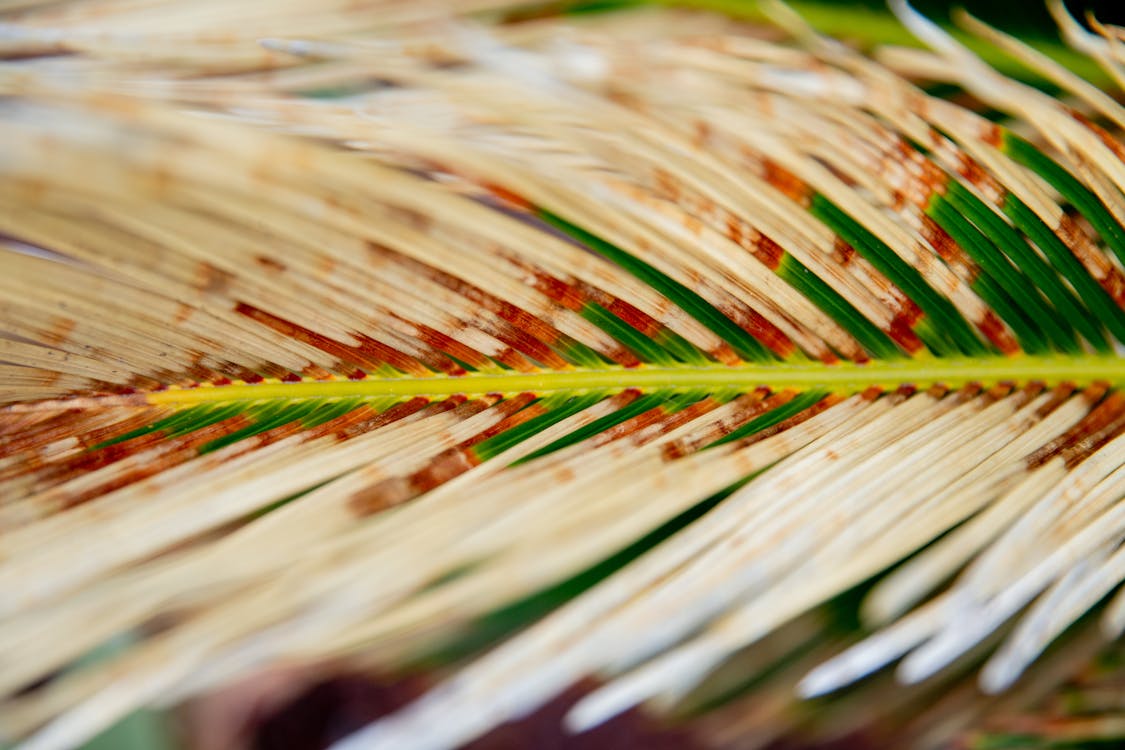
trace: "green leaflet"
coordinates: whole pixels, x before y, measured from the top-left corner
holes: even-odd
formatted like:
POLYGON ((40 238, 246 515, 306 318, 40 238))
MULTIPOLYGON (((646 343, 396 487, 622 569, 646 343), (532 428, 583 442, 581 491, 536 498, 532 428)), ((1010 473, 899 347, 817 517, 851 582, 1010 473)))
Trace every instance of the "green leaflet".
POLYGON ((750 361, 768 361, 774 357, 763 345, 724 316, 699 295, 665 274, 613 245, 547 211, 540 211, 542 219, 625 268, 630 272, 662 293, 729 343, 739 355, 750 361))

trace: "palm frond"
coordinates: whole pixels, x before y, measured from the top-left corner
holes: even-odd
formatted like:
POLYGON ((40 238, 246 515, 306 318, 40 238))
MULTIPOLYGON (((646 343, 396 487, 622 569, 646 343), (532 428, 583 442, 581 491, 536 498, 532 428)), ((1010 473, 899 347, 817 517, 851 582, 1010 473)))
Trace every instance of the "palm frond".
MULTIPOLYGON (((545 16, 508 0, 442 3, 213 0, 6 3, 0 28, 0 233, 0 529, 0 720, 5 734, 39 750, 75 746, 137 707, 173 705, 270 666, 348 658, 389 674, 439 660, 453 675, 440 687, 336 747, 455 747, 535 709, 589 676, 600 681, 566 716, 579 732, 640 704, 691 715, 710 744, 755 746, 792 730, 831 736, 882 720, 900 742, 932 743, 973 727, 988 706, 1020 711, 1062 683, 1125 626, 1125 458, 1125 146, 1125 112, 1113 95, 1038 51, 966 15, 964 28, 1058 90, 1056 96, 1000 73, 899 0, 891 7, 930 51, 890 46, 868 56, 816 32, 783 4, 763 4, 772 27, 666 8, 545 16), (825 605, 862 592, 861 627, 843 628, 825 605), (132 645, 101 662, 75 662, 124 632, 132 645), (799 703, 869 677, 857 688, 816 704, 799 703), (951 697, 923 712, 937 690, 951 697)), ((1120 84, 1125 78, 1121 29, 1079 26, 1057 1, 1050 5, 1074 51, 1120 84)), ((1066 723, 1073 736, 1120 731, 1108 718, 1066 723)), ((1096 669, 1075 694, 1099 696, 1096 669)))

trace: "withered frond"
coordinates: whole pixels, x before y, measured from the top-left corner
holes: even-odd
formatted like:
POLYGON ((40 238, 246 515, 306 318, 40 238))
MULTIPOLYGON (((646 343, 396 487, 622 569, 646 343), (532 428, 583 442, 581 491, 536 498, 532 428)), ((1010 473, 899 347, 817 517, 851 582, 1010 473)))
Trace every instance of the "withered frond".
MULTIPOLYGON (((0 728, 37 750, 75 746, 137 707, 174 705, 271 666, 348 659, 382 673, 450 669, 447 682, 336 747, 455 747, 532 711, 591 676, 599 682, 566 716, 569 730, 584 731, 640 704, 695 719, 692 732, 714 746, 761 744, 782 735, 833 737, 861 728, 920 745, 960 734, 994 706, 1023 711, 1125 627, 1125 437, 1125 149, 1118 97, 1030 47, 966 15, 959 22, 1053 91, 1001 74, 899 0, 891 7, 928 50, 884 47, 867 54, 816 33, 785 5, 766 4, 770 27, 666 8, 551 16, 509 1, 16 0, 0 7, 0 637, 0 728), (131 644, 107 660, 79 660, 124 633, 131 644), (864 679, 810 713, 802 702, 864 679), (859 614, 862 627, 841 628, 840 609, 859 614)), ((1125 78, 1121 29, 1081 26, 1052 1, 1064 38, 1120 84, 1125 78)), ((1042 731, 1115 732, 1109 718, 1042 731)), ((1096 700, 1099 675, 1087 671, 1078 694, 1096 700)))

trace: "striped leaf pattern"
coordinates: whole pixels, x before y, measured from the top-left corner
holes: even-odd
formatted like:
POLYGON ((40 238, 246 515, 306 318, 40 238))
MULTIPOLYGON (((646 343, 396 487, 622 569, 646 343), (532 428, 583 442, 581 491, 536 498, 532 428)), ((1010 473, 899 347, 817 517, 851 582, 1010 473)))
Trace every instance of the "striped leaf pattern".
MULTIPOLYGON (((663 8, 546 17, 511 0, 413 1, 17 0, 0 5, 0 488, 0 730, 36 749, 73 747, 138 707, 172 705, 271 666, 348 657, 384 672, 455 661, 446 683, 337 747, 455 748, 593 676, 599 684, 567 714, 567 728, 584 731, 642 703, 674 713, 704 712, 697 730, 713 745, 749 744, 810 726, 825 737, 855 729, 849 699, 907 738, 972 727, 974 712, 1057 685, 1125 626, 1125 450, 1125 145, 1125 111, 1109 93, 1032 48, 966 15, 960 24, 1013 60, 1036 86, 999 73, 899 0, 891 7, 928 49, 881 48, 871 56, 817 34, 784 4, 766 4, 770 27, 663 8), (1004 697, 942 707, 910 723, 934 690, 977 690, 1004 697), (810 719, 797 699, 832 693, 877 672, 810 719), (830 613, 849 593, 864 592, 858 630, 830 613), (106 661, 78 661, 125 632, 132 645, 106 661), (754 675, 753 701, 732 696, 754 675)), ((1082 27, 1052 2, 1065 39, 1119 86, 1125 79, 1121 29, 1082 27)))

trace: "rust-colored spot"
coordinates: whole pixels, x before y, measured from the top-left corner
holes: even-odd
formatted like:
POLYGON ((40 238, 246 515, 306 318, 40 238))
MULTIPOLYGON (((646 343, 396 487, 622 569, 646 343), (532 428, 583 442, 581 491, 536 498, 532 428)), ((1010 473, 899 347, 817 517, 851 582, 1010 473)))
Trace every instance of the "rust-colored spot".
MULTIPOLYGON (((1009 381, 1005 381, 996 384, 984 391, 981 399, 984 404, 992 404, 1010 395, 1015 388, 1015 384, 1009 381)), ((979 385, 976 391, 980 391, 979 385)))
POLYGON ((654 430, 643 433, 637 436, 637 443, 643 445, 671 432, 711 411, 720 405, 718 401, 709 396, 670 415, 659 423, 654 430))
MULTIPOLYGON (((1012 398, 1015 408, 1022 408, 1043 392, 1046 388, 1046 384, 1042 381, 1031 381, 1015 392, 1012 398)), ((1010 384, 1014 387, 1016 384, 1010 384)))
POLYGON ((55 317, 50 328, 41 334, 43 343, 53 346, 57 346, 61 345, 67 341, 77 324, 75 320, 67 318, 55 317))
POLYGON ((1096 135, 1099 140, 1120 160, 1125 162, 1125 147, 1110 133, 1078 112, 1072 109, 1068 109, 1068 113, 1076 120, 1096 135))
POLYGON ((697 120, 694 124, 694 131, 693 145, 698 148, 702 148, 706 146, 711 138, 712 130, 710 124, 702 120, 697 120))
POLYGON ((509 346, 502 349, 496 352, 492 355, 492 359, 519 372, 531 372, 537 369, 535 365, 526 357, 514 348, 509 346))
POLYGON ((382 342, 354 331, 353 334, 359 341, 358 351, 378 357, 400 370, 420 363, 423 368, 422 373, 428 374, 426 370, 440 372, 450 375, 462 375, 466 373, 465 369, 459 364, 441 352, 426 346, 419 340, 419 350, 415 356, 410 355, 382 342))
POLYGON ((1045 403, 1038 408, 1035 413, 1038 420, 1046 417, 1072 396, 1076 388, 1076 384, 1067 382, 1068 383, 1061 383, 1052 390, 1045 403))
POLYGON ((1063 215, 1060 219, 1056 228, 1056 233, 1062 241, 1087 270, 1097 281, 1099 285, 1112 298, 1119 307, 1125 307, 1125 279, 1119 270, 1107 261, 1101 252, 1082 228, 1071 216, 1063 215))
POLYGON ((362 404, 345 413, 327 421, 302 431, 302 442, 330 435, 337 440, 342 440, 355 434, 351 430, 362 424, 368 424, 379 415, 368 404, 362 404))
MULTIPOLYGON (((44 419, 33 425, 28 425, 22 420, 14 419, 11 426, 6 423, 0 443, 0 454, 10 457, 65 438, 75 437, 83 448, 91 446, 151 423, 165 414, 164 410, 145 406, 139 409, 129 408, 123 410, 123 418, 103 425, 99 415, 92 413, 88 414, 75 410, 67 410, 44 419)), ((4 415, 9 419, 17 415, 4 415)), ((17 465, 18 473, 24 470, 17 465)))
POLYGON ((413 496, 408 477, 399 476, 384 479, 371 486, 354 492, 347 500, 347 506, 354 516, 358 518, 364 518, 403 503, 413 496))
POLYGON ((201 262, 196 265, 197 280, 195 285, 198 290, 205 294, 226 295, 234 279, 233 275, 207 262, 201 262))
MULTIPOLYGON (((1081 449, 1075 452, 1074 448, 1088 442, 1092 438, 1102 433, 1125 415, 1125 392, 1113 392, 1102 401, 1083 419, 1076 425, 1029 455, 1025 460, 1028 469, 1035 469, 1059 455, 1063 455, 1068 462, 1081 454, 1081 449)), ((1105 389, 1101 386, 1093 386, 1091 395, 1105 394, 1105 389)))
POLYGON ((348 505, 357 516, 366 516, 403 503, 446 482, 479 464, 481 460, 471 451, 472 446, 525 422, 545 412, 538 404, 527 406, 535 398, 534 394, 524 393, 498 404, 495 408, 509 416, 453 448, 445 450, 432 459, 425 467, 406 477, 391 477, 355 493, 349 498, 348 505))
MULTIPOLYGON (((327 427, 323 432, 327 434, 334 434, 337 440, 346 440, 361 434, 367 433, 403 419, 420 411, 431 404, 430 399, 420 396, 397 404, 377 414, 369 405, 364 405, 349 414, 354 415, 354 421, 336 425, 330 431, 327 427)), ((330 426, 335 420, 325 424, 330 426)))
POLYGON ((664 407, 656 406, 604 431, 591 439, 591 444, 596 447, 604 445, 627 436, 638 435, 643 430, 659 423, 668 416, 668 412, 664 407))
POLYGON ((1068 469, 1074 468, 1102 448, 1110 441, 1122 435, 1125 430, 1125 414, 1122 414, 1097 432, 1084 436, 1073 444, 1063 449, 1062 456, 1065 464, 1068 469))
POLYGON ((475 369, 481 369, 488 368, 491 364, 490 360, 479 352, 437 330, 421 324, 415 324, 416 334, 420 341, 428 346, 445 353, 467 364, 475 369))
POLYGON ((525 392, 503 401, 495 406, 495 410, 500 414, 506 416, 497 423, 462 442, 458 447, 467 449, 483 441, 507 431, 545 413, 546 409, 540 404, 528 405, 538 397, 534 393, 525 392))
POLYGON ((258 365, 259 372, 267 378, 277 379, 279 380, 292 373, 291 371, 279 364, 271 362, 264 362, 258 365))
POLYGON ((899 154, 903 159, 916 167, 918 173, 914 179, 921 189, 912 194, 920 208, 927 204, 934 193, 942 194, 946 192, 949 177, 938 165, 920 153, 911 145, 901 138, 896 138, 899 154))
POLYGON ((896 212, 901 212, 907 204, 908 199, 906 194, 902 191, 897 189, 892 191, 891 200, 891 209, 896 212))
POLYGON ((1108 393, 1111 388, 1110 384, 1104 381, 1097 381, 1088 386, 1081 394, 1083 399, 1092 407, 1101 402, 1102 398, 1108 393))
POLYGON ((606 87, 603 94, 607 99, 625 108, 640 111, 645 111, 643 100, 639 99, 634 93, 623 90, 619 87, 611 84, 606 87))
POLYGON ((233 445, 235 446, 227 449, 240 455, 272 444, 297 434, 301 434, 304 439, 310 438, 305 429, 304 423, 300 420, 294 420, 241 440, 233 445))
POLYGON ((61 480, 98 469, 150 449, 157 450, 144 464, 129 471, 118 474, 101 483, 65 498, 61 503, 64 508, 73 507, 136 482, 158 474, 197 455, 201 446, 249 426, 253 422, 244 415, 236 415, 227 419, 175 438, 168 438, 164 432, 157 431, 83 455, 54 472, 56 478, 61 480))
POLYGON ((396 262, 446 287, 494 314, 511 325, 524 335, 514 340, 505 340, 538 361, 549 364, 543 357, 552 357, 559 363, 549 365, 563 367, 567 364, 547 347, 559 341, 561 334, 553 327, 535 316, 508 302, 492 295, 465 280, 376 245, 368 243, 369 250, 381 256, 393 257, 396 262), (519 342, 526 341, 529 335, 540 342, 540 356, 534 352, 524 349, 519 342))
POLYGON ((974 159, 959 149, 956 153, 957 164, 956 169, 957 174, 963 179, 970 184, 977 187, 991 187, 993 182, 991 175, 974 159))
POLYGON ((771 185, 793 201, 805 208, 810 207, 813 190, 801 179, 774 161, 768 158, 762 158, 761 162, 763 170, 763 178, 771 185))
MULTIPOLYGON (((897 387, 888 397, 896 401, 904 400, 914 395, 918 390, 917 385, 910 383, 906 383, 897 387)), ((948 390, 946 386, 940 384, 936 384, 927 389, 928 393, 935 398, 941 398, 948 390)), ((971 382, 969 386, 975 385, 971 382)))
POLYGON ((581 311, 587 300, 581 290, 577 287, 534 268, 520 264, 534 279, 532 286, 552 300, 573 311, 581 311))
POLYGON ((673 461, 695 452, 732 432, 739 427, 752 419, 785 403, 795 397, 797 391, 787 390, 768 397, 768 389, 760 388, 751 393, 741 395, 731 403, 738 408, 728 419, 718 421, 708 429, 670 442, 661 447, 661 459, 666 462, 673 461))
POLYGON ((995 148, 1000 148, 1003 142, 1003 132, 999 125, 981 119, 980 124, 979 138, 985 143, 995 148))
POLYGON ((385 358, 372 356, 286 320, 240 301, 236 306, 236 312, 252 319, 284 335, 326 352, 354 366, 375 369, 384 362, 414 375, 422 376, 432 374, 417 360, 374 341, 368 348, 372 352, 381 351, 389 356, 385 358))
MULTIPOLYGON (((968 265, 968 260, 963 251, 950 234, 935 221, 931 217, 922 215, 922 235, 944 261, 951 264, 968 265)), ((979 269, 973 268, 973 273, 967 281, 971 284, 979 273, 979 269)))
POLYGON ((833 241, 832 259, 840 266, 845 267, 851 264, 857 255, 855 248, 842 238, 836 235, 833 241))
POLYGON ((433 225, 433 221, 430 216, 416 209, 400 205, 384 206, 384 210, 394 219, 419 232, 425 233, 430 231, 433 225))
POLYGON ((533 204, 521 196, 509 190, 505 187, 491 182, 483 182, 482 187, 503 202, 519 209, 530 212, 534 208, 533 204))
POLYGON ((228 375, 233 379, 242 380, 250 371, 238 366, 232 366, 220 372, 215 372, 194 360, 186 369, 186 374, 198 382, 209 382, 228 375))
POLYGON ((280 273, 287 270, 287 266, 277 259, 264 255, 257 255, 253 258, 257 264, 267 270, 276 273, 280 273))
POLYGON ((571 366, 559 355, 542 341, 506 322, 504 328, 496 332, 496 337, 522 354, 550 369, 567 369, 571 366))
POLYGON ((155 409, 145 409, 134 412, 129 417, 106 426, 83 432, 78 436, 79 442, 84 447, 89 447, 124 434, 148 424, 166 415, 166 411, 160 408, 155 409))
MULTIPOLYGON (((58 440, 76 435, 82 435, 85 427, 89 422, 79 410, 59 413, 37 423, 28 424, 28 420, 19 418, 27 415, 4 415, 3 437, 0 437, 0 455, 10 458, 26 451, 31 451, 58 440)), ((148 417, 139 417, 140 422, 132 427, 122 426, 118 432, 117 427, 120 421, 103 428, 109 431, 108 438, 149 423, 148 417)), ((0 476, 13 476, 25 471, 27 464, 23 462, 12 467, 15 471, 7 472, 0 467, 0 476)), ((91 443, 99 442, 94 439, 91 443)))
POLYGON ((629 303, 614 297, 603 306, 626 324, 649 337, 654 337, 666 329, 658 321, 629 303))
POLYGON ((723 341, 717 346, 707 353, 717 361, 728 366, 735 366, 739 364, 743 361, 731 347, 723 341))
POLYGON ((754 309, 747 306, 736 307, 724 305, 719 305, 717 309, 736 323, 742 330, 753 336, 769 350, 784 359, 788 358, 796 349, 796 345, 776 326, 754 309))
POLYGON ((182 302, 178 303, 176 312, 173 317, 174 324, 181 324, 185 322, 194 314, 195 310, 192 306, 182 302))
POLYGON ((657 194, 664 196, 673 202, 677 202, 681 195, 681 188, 679 180, 669 171, 661 167, 653 168, 653 176, 655 183, 657 194))
POLYGON ((726 236, 736 244, 742 246, 743 240, 743 223, 736 217, 732 214, 728 214, 726 218, 726 236))
POLYGON ((977 326, 984 336, 1006 355, 1012 355, 1018 353, 1021 349, 1018 343, 1001 319, 992 310, 987 310, 981 319, 977 321, 977 326))
MULTIPOLYGON (((967 384, 957 392, 961 399, 968 399, 974 397, 980 393, 982 389, 982 385, 976 382, 972 382, 967 384)), ((936 400, 942 399, 949 391, 949 386, 939 383, 930 386, 924 390, 925 394, 936 400)), ((917 389, 913 384, 909 384, 898 389, 895 394, 897 396, 909 397, 915 393, 917 389)))
POLYGON ((607 357, 614 363, 626 368, 634 368, 640 366, 642 362, 631 350, 623 346, 614 346, 608 350, 600 353, 607 357))
POLYGON ((693 235, 697 237, 702 234, 704 227, 703 222, 693 215, 685 213, 682 217, 682 225, 693 235))
POLYGON ((478 465, 481 461, 470 450, 462 449, 453 449, 444 452, 437 457, 425 468, 412 475, 410 479, 410 489, 417 495, 429 491, 478 465))
POLYGON ((1075 248, 1079 247, 1085 235, 1082 229, 1076 221, 1070 216, 1063 214, 1060 218, 1056 227, 1056 233, 1059 238, 1073 252, 1075 248))
POLYGON ((869 401, 873 401, 879 398, 883 393, 883 389, 877 386, 870 386, 858 395, 862 400, 869 401))
POLYGON ((715 307, 723 314, 777 355, 784 359, 791 355, 795 350, 795 346, 788 336, 763 316, 745 304, 720 304, 715 307))
POLYGON ((301 369, 301 374, 305 377, 317 380, 330 380, 334 378, 333 373, 317 365, 310 363, 301 369))
MULTIPOLYGON (((559 334, 556 329, 518 308, 450 275, 430 269, 427 274, 444 286, 475 302, 501 319, 489 332, 517 352, 554 370, 566 370, 570 365, 543 341, 557 342, 559 334), (507 316, 501 314, 501 310, 507 311, 507 316)), ((508 360, 501 359, 503 355, 497 355, 497 360, 524 372, 534 369, 534 365, 511 353, 508 360)), ((427 269, 424 265, 418 264, 417 269, 427 269)))
MULTIPOLYGON (((820 414, 843 401, 845 397, 839 394, 830 394, 810 407, 779 423, 734 443, 734 445, 740 448, 762 441, 779 434, 820 414)), ((867 400, 875 400, 883 391, 877 389, 869 389, 862 394, 867 400)))
POLYGON ((765 265, 772 270, 777 270, 786 251, 780 245, 771 238, 763 234, 759 234, 756 242, 754 255, 765 265))

